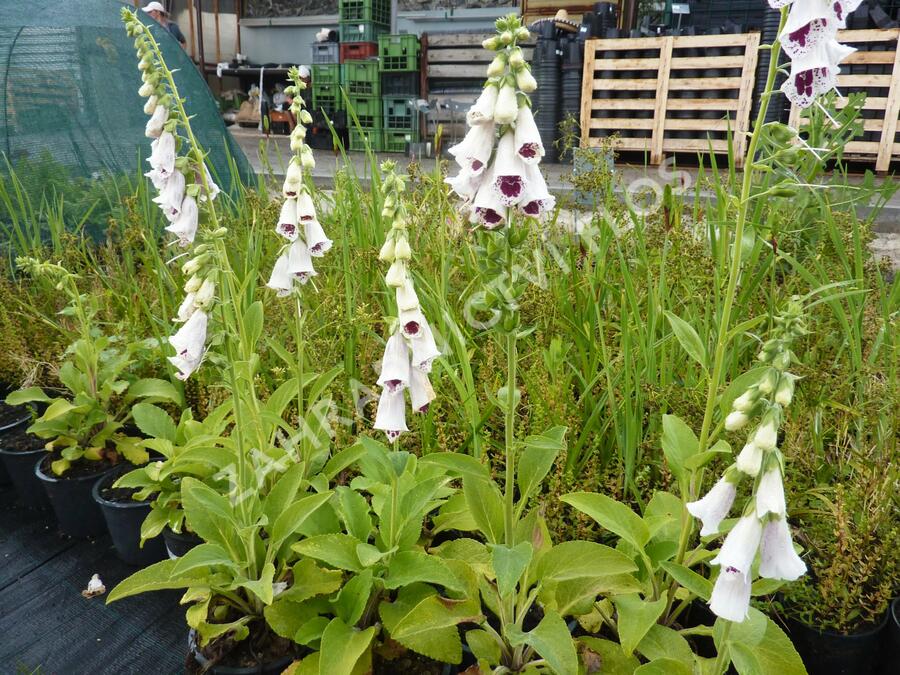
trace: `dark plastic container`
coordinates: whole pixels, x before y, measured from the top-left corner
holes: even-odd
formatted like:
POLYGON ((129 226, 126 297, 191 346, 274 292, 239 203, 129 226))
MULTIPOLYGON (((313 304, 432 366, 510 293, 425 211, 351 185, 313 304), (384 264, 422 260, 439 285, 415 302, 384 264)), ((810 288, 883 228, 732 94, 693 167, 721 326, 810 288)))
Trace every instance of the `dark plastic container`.
POLYGON ((63 534, 76 538, 88 538, 101 536, 106 533, 106 524, 99 506, 92 496, 92 489, 97 480, 111 469, 105 467, 85 476, 56 478, 49 470, 48 455, 43 456, 33 467, 34 473, 43 486, 63 534))
POLYGON ((289 655, 268 663, 261 664, 257 666, 236 667, 216 665, 209 665, 209 660, 201 654, 197 644, 196 634, 194 630, 189 630, 188 645, 192 656, 203 669, 203 672, 213 675, 279 675, 296 659, 296 655, 289 655))
POLYGON ((888 613, 888 626, 885 632, 883 645, 882 658, 882 667, 881 671, 882 675, 894 675, 900 667, 900 597, 893 600, 888 613))
POLYGON ((167 526, 163 531, 163 537, 167 554, 169 558, 180 558, 193 548, 202 543, 201 538, 192 533, 176 533, 167 526))
POLYGON ((22 427, 29 421, 27 419, 20 422, 18 427, 7 427, 5 432, 0 433, 0 461, 23 505, 30 509, 41 509, 48 508, 50 504, 43 486, 36 476, 34 471, 35 463, 47 453, 43 447, 27 451, 16 451, 5 448, 3 440, 7 433, 22 427))
POLYGON ((882 638, 887 632, 889 610, 878 625, 864 632, 848 635, 826 631, 822 631, 790 619, 787 624, 792 642, 800 655, 810 675, 876 675, 881 661, 882 638))
POLYGON ((110 487, 123 473, 126 469, 117 469, 101 477, 94 485, 92 491, 93 498, 100 507, 118 557, 127 564, 144 567, 166 558, 166 550, 163 538, 159 536, 145 542, 144 546, 140 547, 140 537, 141 525, 151 510, 149 502, 127 501, 110 501, 103 496, 103 490, 110 487))

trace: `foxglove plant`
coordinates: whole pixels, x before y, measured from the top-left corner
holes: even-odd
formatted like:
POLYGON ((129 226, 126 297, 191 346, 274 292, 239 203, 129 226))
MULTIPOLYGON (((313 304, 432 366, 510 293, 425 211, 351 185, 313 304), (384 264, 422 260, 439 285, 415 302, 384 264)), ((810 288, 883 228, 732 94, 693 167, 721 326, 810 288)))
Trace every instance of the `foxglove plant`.
POLYGON ((386 319, 389 336, 386 342, 378 384, 382 389, 373 428, 383 431, 391 442, 395 441, 407 430, 405 393, 408 389, 413 412, 425 413, 435 396, 429 377, 433 361, 440 355, 432 330, 423 313, 409 269, 412 254, 407 231, 408 215, 403 196, 406 184, 397 173, 395 162, 386 161, 381 165, 385 198, 381 217, 392 226, 379 253, 379 260, 391 264, 385 277, 386 284, 394 290, 397 315, 386 319))

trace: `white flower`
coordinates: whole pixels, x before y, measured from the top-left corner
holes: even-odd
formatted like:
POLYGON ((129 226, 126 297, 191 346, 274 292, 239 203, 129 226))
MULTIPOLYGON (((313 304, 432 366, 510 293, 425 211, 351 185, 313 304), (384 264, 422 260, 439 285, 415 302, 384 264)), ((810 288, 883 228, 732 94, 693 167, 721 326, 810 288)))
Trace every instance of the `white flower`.
POLYGON ((145 130, 145 134, 147 137, 156 138, 160 136, 168 119, 169 110, 164 106, 158 104, 151 117, 146 124, 145 130))
POLYGON ((467 169, 462 169, 455 177, 448 177, 444 180, 458 196, 467 202, 473 199, 482 183, 483 175, 477 176, 467 169))
POLYGON ((183 288, 186 293, 196 293, 200 289, 203 284, 203 280, 198 275, 194 274, 188 280, 185 284, 183 288))
POLYGON ((286 198, 296 198, 302 186, 303 173, 300 164, 292 160, 289 164, 283 186, 283 196, 286 198))
POLYGON ((732 506, 736 495, 736 486, 723 476, 702 499, 687 504, 686 507, 691 514, 702 521, 701 536, 707 536, 716 533, 722 520, 726 517, 732 506))
POLYGON ((749 578, 753 561, 759 546, 762 532, 762 526, 755 512, 751 512, 749 515, 743 516, 727 535, 717 556, 710 561, 710 565, 719 565, 723 570, 734 569, 749 578))
POLYGON ((792 401, 795 387, 794 376, 785 372, 779 382, 774 399, 776 403, 785 407, 789 406, 792 401))
POLYGON ((408 431, 405 420, 406 408, 403 390, 393 393, 384 388, 379 399, 374 427, 385 432, 389 441, 393 442, 398 439, 403 432, 408 431))
POLYGON ((793 59, 790 75, 780 88, 790 101, 800 107, 805 108, 811 105, 815 98, 830 91, 836 87, 837 77, 840 72, 839 63, 856 50, 829 39, 816 44, 808 53, 793 59))
POLYGON ((196 293, 195 303, 198 308, 205 309, 213 300, 215 293, 215 285, 211 278, 206 278, 196 293))
MULTIPOLYGON (((204 176, 205 177, 208 195, 211 200, 215 200, 218 195, 221 191, 219 187, 214 181, 207 165, 204 162, 203 166, 204 176)), ((207 197, 207 193, 201 193, 201 201, 206 201, 207 197)))
POLYGON ((522 161, 528 164, 538 164, 545 153, 541 138, 530 106, 524 104, 518 110, 514 136, 516 151, 522 161))
POLYGON ((388 286, 397 288, 401 286, 405 283, 407 276, 406 265, 404 261, 400 260, 395 260, 391 265, 385 277, 385 281, 388 286))
POLYGON ((831 8, 837 22, 837 28, 840 29, 846 28, 848 16, 860 6, 863 0, 836 0, 830 3, 831 8))
POLYGON ((380 261, 389 262, 393 262, 395 258, 394 251, 394 241, 392 236, 388 236, 380 249, 378 257, 380 261))
POLYGON ((750 388, 735 399, 732 405, 732 410, 744 413, 748 413, 756 403, 757 399, 755 388, 750 388))
POLYGON ((299 223, 300 222, 316 220, 317 218, 314 203, 308 191, 304 190, 298 194, 296 204, 296 210, 299 223))
POLYGON ((483 172, 489 161, 493 150, 495 131, 495 126, 491 121, 471 127, 462 141, 452 147, 448 151, 455 159, 458 164, 464 171, 468 171, 468 175, 473 177, 478 176, 483 172))
POLYGON ((302 168, 312 170, 315 166, 315 161, 312 149, 309 145, 303 145, 300 154, 300 161, 302 168))
POLYGON ((178 368, 177 378, 185 379, 200 366, 205 349, 208 320, 207 314, 200 309, 192 313, 190 317, 175 334, 169 338, 169 342, 176 349, 176 356, 169 357, 169 361, 178 368))
POLYGON ((167 219, 171 222, 177 218, 181 210, 185 195, 185 176, 179 171, 175 171, 164 183, 159 195, 152 199, 162 210, 167 219))
POLYGON ((753 443, 759 448, 764 451, 768 451, 774 449, 777 443, 777 427, 773 419, 769 416, 757 429, 753 437, 753 443))
POLYGON ((411 375, 409 387, 412 409, 416 412, 422 413, 427 412, 430 403, 435 399, 436 395, 427 374, 416 368, 411 369, 411 375))
POLYGON ((402 312, 413 310, 419 307, 419 300, 411 280, 407 278, 404 283, 396 288, 396 301, 398 306, 398 310, 402 312))
POLYGON ((306 283, 310 277, 316 275, 308 249, 302 240, 296 239, 290 246, 276 261, 267 286, 275 290, 280 297, 290 294, 294 287, 294 282, 306 283))
POLYGON ((151 143, 151 154, 147 161, 160 177, 164 179, 169 177, 175 171, 176 147, 176 140, 174 135, 168 132, 163 131, 158 138, 151 143))
POLYGON ((152 115, 156 108, 158 103, 158 99, 156 95, 151 95, 145 103, 143 110, 146 115, 152 115))
POLYGON ((759 472, 763 457, 763 451, 752 441, 746 444, 738 455, 736 462, 737 469, 754 478, 759 472))
POLYGON ((743 428, 749 420, 748 415, 744 412, 734 410, 726 418, 724 426, 726 430, 733 431, 743 428))
POLYGON ((504 52, 494 57, 487 70, 487 77, 497 77, 505 73, 507 62, 507 58, 504 52))
POLYGON ((194 312, 196 308, 195 300, 196 296, 196 292, 189 292, 185 297, 177 312, 176 322, 182 323, 188 320, 194 312))
POLYGON ((834 37, 837 30, 837 20, 830 4, 821 0, 797 0, 792 6, 783 30, 779 37, 783 49, 786 55, 792 59, 796 58, 805 54, 823 41, 834 37))
POLYGON ((410 379, 410 358, 409 349, 405 340, 400 331, 396 331, 387 341, 377 384, 392 393, 401 391, 408 386, 410 379))
POLYGON ((534 92, 537 88, 537 83, 531 72, 526 68, 524 67, 516 73, 516 82, 517 86, 522 92, 529 93, 534 92))
POLYGON ((518 114, 518 104, 515 87, 506 84, 501 87, 498 95, 493 118, 495 123, 499 125, 509 125, 516 121, 518 114))
POLYGON ((780 467, 776 466, 764 472, 757 488, 756 497, 756 510, 759 517, 763 518, 770 513, 783 518, 786 512, 785 498, 780 467))
POLYGON ((419 307, 413 308, 415 309, 400 312, 398 319, 402 333, 408 338, 417 338, 422 335, 422 326, 427 322, 419 307))
POLYGON ((276 228, 276 232, 291 242, 297 239, 299 235, 297 208, 297 199, 293 198, 284 199, 280 212, 276 228))
POLYGON ((419 326, 416 334, 410 341, 412 356, 411 363, 414 368, 426 373, 430 372, 434 359, 441 355, 437 347, 431 328, 424 316, 419 311, 419 326))
POLYGON ((760 551, 761 561, 759 570, 760 576, 765 578, 792 581, 796 580, 806 572, 806 565, 796 553, 794 549, 789 526, 784 517, 766 523, 763 531, 760 551))
POLYGON ((525 164, 525 186, 522 197, 517 207, 520 212, 527 216, 538 218, 547 212, 552 211, 556 203, 555 197, 549 194, 545 180, 538 165, 533 164, 525 164))
POLYGON ((151 96, 154 91, 154 87, 150 82, 144 81, 142 85, 138 91, 139 96, 146 98, 151 96))
POLYGON ((315 257, 322 257, 332 246, 332 241, 326 235, 320 223, 316 220, 308 220, 305 224, 305 234, 307 246, 311 255, 315 257))
POLYGON ((747 617, 749 610, 752 581, 737 570, 723 568, 720 573, 715 583, 709 605, 710 610, 717 616, 733 622, 743 622, 747 617))
POLYGON ((412 251, 407 238, 405 234, 401 233, 398 233, 394 246, 394 258, 400 260, 410 260, 412 253, 412 251))
POLYGON ((494 171, 492 185, 493 189, 497 194, 502 204, 506 206, 512 206, 519 203, 523 198, 527 184, 525 173, 526 166, 517 153, 513 132, 509 131, 500 139, 493 167, 494 171))
POLYGON ((498 96, 498 89, 496 85, 490 84, 484 88, 481 94, 475 103, 467 113, 467 122, 469 126, 474 126, 489 123, 494 119, 494 112, 498 96))
POLYGON ((493 187, 495 171, 495 166, 491 165, 482 177, 483 181, 474 197, 471 210, 471 221, 480 224, 487 229, 491 230, 505 225, 507 209, 499 194, 493 187))
POLYGON ((176 219, 168 226, 164 229, 178 237, 178 242, 180 246, 185 247, 193 243, 197 231, 199 214, 196 202, 190 195, 186 195, 183 200, 176 219))

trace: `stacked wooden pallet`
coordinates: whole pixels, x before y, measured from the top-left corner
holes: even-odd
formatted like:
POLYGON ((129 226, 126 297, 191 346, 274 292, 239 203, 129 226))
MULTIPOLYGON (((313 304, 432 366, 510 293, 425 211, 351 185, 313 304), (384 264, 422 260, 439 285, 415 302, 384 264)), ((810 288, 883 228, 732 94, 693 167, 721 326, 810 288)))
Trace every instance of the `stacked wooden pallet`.
MULTIPOLYGON (((839 41, 859 49, 841 64, 841 73, 838 77, 838 89, 844 96, 857 92, 866 92, 867 96, 863 111, 863 136, 845 145, 844 158, 874 163, 876 171, 883 172, 888 171, 891 162, 900 160, 900 139, 898 135, 898 119, 900 115, 900 50, 898 44, 900 28, 882 30, 853 30, 841 31, 838 36, 839 41)), ((790 124, 796 128, 801 127, 806 123, 799 108, 795 107, 791 110, 790 124)), ((843 107, 847 100, 837 99, 837 107, 843 107)))

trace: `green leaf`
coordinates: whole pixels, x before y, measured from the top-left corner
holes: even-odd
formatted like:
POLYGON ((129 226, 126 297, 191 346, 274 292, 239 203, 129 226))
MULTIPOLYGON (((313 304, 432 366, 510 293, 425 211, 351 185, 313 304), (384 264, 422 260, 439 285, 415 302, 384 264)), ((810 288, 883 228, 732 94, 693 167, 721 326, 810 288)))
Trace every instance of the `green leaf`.
POLYGON ((172 402, 178 405, 182 405, 182 398, 179 392, 171 382, 156 378, 143 378, 133 383, 129 386, 128 393, 130 399, 144 398, 160 399, 172 402))
POLYGON ((497 641, 487 631, 480 629, 474 629, 469 631, 465 635, 467 644, 475 658, 480 661, 482 660, 492 664, 499 664, 501 660, 501 648, 497 641))
POLYGON ((106 600, 107 604, 128 597, 151 591, 184 588, 188 587, 197 582, 196 578, 191 576, 179 577, 173 576, 173 570, 178 560, 163 560, 139 571, 120 582, 109 594, 106 600))
POLYGON ((676 337, 686 353, 705 369, 707 368, 707 350, 705 346, 696 331, 691 325, 670 311, 666 311, 665 314, 676 337))
POLYGON ((366 447, 356 444, 333 455, 324 467, 323 472, 329 480, 333 480, 336 476, 348 467, 357 462, 360 458, 366 454, 366 447))
POLYGON ((493 574, 490 552, 485 544, 470 538, 462 538, 447 541, 431 549, 431 553, 447 560, 456 560, 463 561, 480 574, 489 577, 493 574))
POLYGON ((275 569, 273 563, 267 563, 261 571, 259 579, 244 581, 238 585, 255 594, 264 605, 269 605, 273 602, 274 596, 273 582, 275 573, 275 569))
POLYGON ((338 513, 348 533, 363 542, 367 541, 372 528, 372 521, 369 511, 369 506, 364 496, 347 486, 340 486, 335 489, 338 499, 338 513))
POLYGON ((323 562, 333 567, 354 572, 361 572, 364 568, 359 559, 356 551, 359 541, 350 535, 339 533, 314 536, 300 541, 292 546, 293 550, 300 554, 323 562))
POLYGON ((531 561, 533 554, 532 544, 528 542, 523 542, 511 548, 504 545, 496 544, 491 547, 492 563, 498 588, 501 598, 505 598, 515 592, 519 581, 522 577, 531 561))
POLYGON ((366 569, 361 573, 351 578, 344 586, 336 598, 332 602, 336 616, 349 625, 354 625, 360 620, 371 595, 373 584, 373 574, 371 569, 366 569))
POLYGON ((681 662, 691 668, 694 655, 689 643, 681 634, 671 628, 658 624, 654 624, 637 646, 636 651, 651 661, 666 658, 671 658, 681 662))
POLYGON ((632 559, 619 551, 598 543, 586 541, 568 541, 556 545, 540 558, 535 576, 543 581, 564 581, 580 578, 594 578, 636 571, 637 567, 632 559))
POLYGON ((636 594, 617 596, 613 598, 617 611, 618 618, 617 623, 622 649, 627 655, 631 655, 636 647, 644 638, 650 629, 657 621, 666 608, 666 597, 652 602, 642 598, 636 594))
POLYGON ((186 520, 194 532, 207 542, 217 544, 227 550, 235 550, 236 534, 239 526, 234 518, 231 506, 226 497, 218 493, 194 478, 186 477, 181 482, 181 498, 186 520))
POLYGON ((162 409, 150 403, 142 402, 133 406, 132 413, 135 424, 141 432, 150 437, 167 440, 173 443, 176 441, 176 425, 168 414, 162 409))
POLYGON ((634 675, 693 675, 693 670, 691 666, 687 665, 681 661, 671 658, 663 657, 642 665, 634 670, 634 675))
POLYGON ((437 556, 414 550, 398 552, 390 561, 388 569, 388 574, 384 582, 386 589, 395 589, 418 582, 425 582, 442 586, 449 590, 461 592, 464 590, 458 579, 443 560, 437 556))
POLYGON ((39 419, 43 422, 49 422, 72 411, 77 407, 69 401, 64 399, 57 399, 50 404, 39 419))
POLYGON ((420 460, 421 464, 438 466, 452 475, 463 478, 464 480, 473 479, 486 481, 490 479, 490 472, 488 467, 471 456, 455 452, 436 452, 425 456, 420 460))
POLYGON ((624 654, 619 644, 605 639, 589 637, 582 637, 577 640, 584 648, 582 659, 587 673, 597 673, 603 675, 631 675, 640 664, 639 660, 633 656, 628 656, 624 654))
POLYGON ((524 448, 519 459, 517 474, 520 502, 527 502, 528 498, 535 493, 550 470, 559 453, 565 448, 564 438, 566 431, 566 427, 554 427, 542 435, 527 437, 524 442, 524 448))
POLYGON ((31 402, 50 402, 51 398, 45 394, 43 390, 39 387, 28 387, 12 392, 6 397, 5 401, 8 405, 15 406, 31 402))
POLYGON ((250 350, 254 349, 263 331, 264 315, 262 302, 257 300, 248 307, 243 317, 243 322, 248 344, 245 346, 250 350))
POLYGON ((639 550, 643 550, 650 537, 649 531, 642 519, 627 506, 605 495, 585 492, 577 492, 562 496, 561 500, 573 506, 588 515, 603 527, 618 535, 639 550))
POLYGON ((687 472, 687 460, 699 451, 699 441, 694 433, 686 423, 677 416, 673 415, 663 415, 663 432, 661 438, 662 448, 673 474, 680 480, 685 480, 687 472))
POLYGON ((289 640, 293 640, 298 632, 303 626, 317 615, 317 609, 310 603, 292 602, 282 596, 278 596, 272 604, 264 608, 264 614, 266 621, 275 633, 289 640))
MULTIPOLYGON (((758 610, 750 607, 748 619, 741 623, 732 623, 726 647, 729 651, 733 664, 739 675, 757 675, 761 673, 777 673, 781 675, 806 675, 806 670, 802 661, 789 639, 773 621, 758 610)), ((717 621, 715 629, 717 648, 722 649, 721 636, 725 622, 717 621)))
POLYGON ((504 509, 501 495, 499 489, 493 482, 480 479, 466 478, 463 483, 463 492, 470 511, 481 532, 490 543, 498 543, 504 540, 504 509))
POLYGON ((721 455, 731 455, 733 452, 729 444, 725 440, 720 439, 708 450, 701 453, 697 453, 686 459, 685 466, 688 470, 697 470, 703 467, 721 455))
POLYGON ((712 591, 712 583, 707 579, 696 572, 682 565, 677 564, 673 562, 663 562, 659 564, 672 578, 689 591, 704 600, 709 601, 712 591))
POLYGON ((298 532, 306 520, 331 499, 332 492, 325 493, 309 495, 294 502, 277 517, 271 531, 269 548, 276 554, 287 539, 298 532))
POLYGON ((173 576, 179 576, 196 569, 214 566, 223 566, 233 569, 237 569, 238 565, 221 546, 216 544, 204 543, 191 549, 177 560, 172 572, 173 576))
POLYGON ((525 644, 531 647, 546 661, 552 672, 558 675, 578 675, 578 657, 576 652, 575 645, 565 621, 557 613, 548 609, 539 624, 529 632, 524 633, 515 626, 508 626, 507 631, 510 642, 513 646, 525 644))
POLYGON ((269 524, 273 524, 281 513, 294 501, 302 483, 304 476, 305 467, 301 462, 291 466, 280 476, 265 499, 263 511, 269 524))
POLYGON ((335 618, 328 625, 322 634, 318 675, 354 675, 358 664, 361 660, 371 659, 369 648, 376 629, 372 627, 359 631, 346 625, 341 619, 335 618))
POLYGON ((337 590, 341 587, 343 576, 342 571, 324 569, 320 567, 311 559, 304 559, 294 564, 292 568, 293 585, 278 597, 278 599, 298 603, 320 595, 327 595, 337 590))

